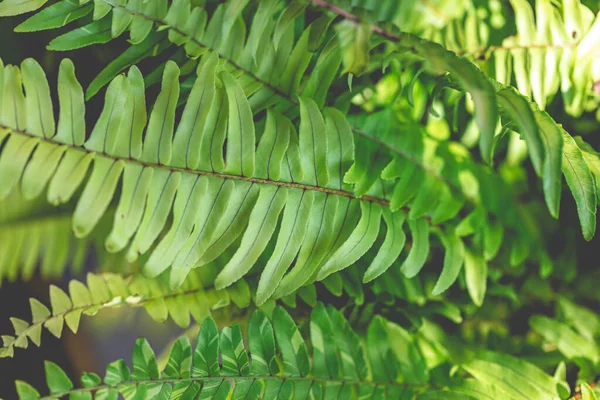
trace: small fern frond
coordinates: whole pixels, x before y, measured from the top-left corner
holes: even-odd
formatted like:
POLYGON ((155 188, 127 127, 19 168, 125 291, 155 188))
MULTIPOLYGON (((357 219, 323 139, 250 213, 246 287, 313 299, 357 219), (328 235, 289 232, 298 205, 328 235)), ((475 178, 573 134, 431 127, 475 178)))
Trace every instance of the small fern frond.
POLYGON ((46 328, 57 338, 61 338, 65 322, 73 333, 77 333, 81 316, 86 315, 92 316, 102 309, 143 306, 150 316, 157 322, 164 322, 170 317, 178 326, 185 327, 190 325, 190 314, 197 323, 203 321, 213 310, 225 307, 232 303, 241 308, 247 308, 252 300, 249 285, 243 279, 225 290, 217 291, 212 283, 218 270, 214 265, 209 265, 204 268, 195 270, 187 276, 181 287, 175 290, 170 289, 167 276, 162 276, 158 279, 147 278, 140 274, 126 276, 110 273, 96 274, 88 272, 86 284, 74 279, 69 284, 69 295, 55 285, 50 285, 50 310, 36 299, 30 299, 32 322, 27 322, 17 318, 10 318, 15 331, 14 336, 2 335, 4 344, 0 351, 0 357, 13 357, 14 347, 27 348, 28 339, 40 347, 42 326, 46 328))
POLYGON ((523 48, 510 50, 496 49, 494 53, 495 75, 504 82, 510 83, 512 70, 519 92, 531 97, 543 108, 560 88, 567 112, 576 117, 580 116, 590 105, 588 98, 592 93, 594 84, 593 61, 600 48, 599 31, 600 33, 600 16, 594 16, 590 9, 577 0, 563 2, 562 7, 556 9, 549 0, 538 0, 534 11, 528 1, 515 0, 510 1, 515 11, 515 18, 518 36, 506 39, 503 44, 509 46, 516 44, 523 48))
POLYGON ((460 376, 445 380, 446 390, 432 391, 437 373, 426 363, 422 345, 436 352, 443 361, 454 363, 443 354, 446 336, 430 323, 416 332, 409 332, 398 325, 379 317, 373 318, 363 339, 358 335, 339 311, 319 303, 310 315, 310 347, 305 342, 299 329, 284 309, 277 306, 269 317, 257 310, 250 319, 246 342, 239 325, 223 328, 220 333, 213 318, 204 319, 194 349, 186 336, 179 338, 174 344, 165 367, 160 371, 154 353, 145 338, 137 339, 132 356, 132 371, 122 359, 108 365, 104 379, 93 373, 85 373, 82 378, 83 387, 78 389, 55 363, 46 362, 46 378, 51 394, 43 398, 36 389, 21 380, 16 383, 20 399, 41 399, 72 397, 95 393, 95 397, 117 397, 119 393, 126 398, 173 398, 174 394, 202 398, 288 399, 321 398, 369 398, 373 396, 384 399, 465 399, 465 395, 477 399, 509 398, 517 400, 544 399, 559 400, 558 387, 565 383, 558 377, 552 377, 530 363, 492 352, 464 353, 460 363, 460 376))
MULTIPOLYGON (((15 334, 2 336, 4 344, 0 349, 0 357, 13 357, 15 348, 27 348, 29 339, 39 348, 42 327, 47 329, 56 337, 61 338, 65 323, 73 333, 77 333, 81 316, 93 316, 103 309, 131 309, 143 307, 152 319, 161 323, 169 319, 184 329, 194 322, 199 323, 213 312, 232 305, 241 310, 249 308, 256 300, 257 279, 241 280, 223 290, 215 290, 214 285, 215 277, 230 258, 225 255, 207 265, 191 271, 178 289, 170 288, 169 273, 164 273, 156 278, 149 278, 140 273, 125 275, 110 273, 88 273, 86 283, 76 280, 70 281, 67 292, 52 284, 50 288, 50 302, 48 307, 36 299, 30 298, 32 320, 28 322, 17 318, 11 318, 15 334)), ((325 280, 324 287, 334 296, 340 296, 345 292, 349 300, 347 305, 360 308, 366 296, 370 298, 374 296, 403 300, 403 310, 409 312, 420 312, 426 315, 438 315, 449 319, 456 323, 462 321, 461 310, 455 305, 431 301, 425 302, 426 298, 421 281, 416 278, 408 279, 398 270, 388 271, 385 280, 377 280, 374 284, 362 287, 358 268, 354 266, 325 280)), ((296 294, 281 298, 281 302, 290 308, 296 308, 299 299, 312 308, 317 306, 317 287, 313 284, 302 287, 296 294)), ((266 312, 277 306, 274 300, 259 307, 266 312)), ((382 298, 382 310, 388 310, 382 298)), ((390 305, 389 313, 398 312, 390 305)))
POLYGON ((549 375, 537 366, 511 356, 488 351, 484 351, 477 354, 473 359, 461 364, 462 368, 475 378, 467 379, 455 388, 456 389, 474 396, 478 399, 489 399, 502 398, 519 400, 532 399, 548 399, 557 400, 561 399, 559 387, 569 386, 565 382, 558 378, 549 375))
POLYGON ((563 297, 559 297, 556 303, 556 311, 554 316, 535 315, 530 318, 529 323, 531 329, 542 337, 546 343, 553 346, 569 360, 575 361, 581 365, 581 373, 589 375, 580 377, 586 380, 594 379, 599 370, 600 360, 600 319, 596 313, 589 309, 573 302, 563 297))

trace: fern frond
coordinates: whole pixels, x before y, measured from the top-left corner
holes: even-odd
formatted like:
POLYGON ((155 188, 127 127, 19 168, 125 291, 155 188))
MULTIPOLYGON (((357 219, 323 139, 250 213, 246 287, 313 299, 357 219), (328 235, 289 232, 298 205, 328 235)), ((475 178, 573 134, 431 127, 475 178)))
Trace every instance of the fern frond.
MULTIPOLYGON (((169 29, 169 40, 180 46, 184 46, 191 57, 197 57, 207 51, 215 51, 226 61, 229 69, 235 74, 242 73, 241 83, 247 93, 253 111, 257 112, 274 103, 277 109, 291 117, 296 117, 298 101, 295 97, 299 87, 304 87, 302 95, 314 98, 319 106, 323 105, 328 88, 341 62, 340 49, 344 56, 354 60, 368 58, 369 38, 364 35, 360 38, 354 37, 362 29, 374 29, 377 33, 398 44, 403 50, 424 60, 426 68, 434 73, 449 72, 458 84, 458 88, 465 89, 474 96, 477 122, 482 131, 480 143, 484 158, 490 163, 496 128, 497 103, 503 103, 493 95, 493 87, 473 64, 434 44, 407 34, 394 35, 378 27, 361 24, 357 17, 324 1, 316 1, 316 5, 327 8, 336 7, 332 10, 353 23, 340 32, 340 46, 332 40, 318 58, 310 78, 302 79, 312 57, 310 51, 315 45, 309 42, 317 25, 317 21, 308 27, 297 42, 291 37, 289 45, 283 48, 278 45, 283 31, 301 12, 304 7, 293 3, 283 11, 276 25, 274 17, 278 11, 277 2, 261 4, 245 41, 245 31, 236 32, 239 43, 246 41, 246 46, 233 53, 230 41, 235 33, 221 30, 218 21, 224 18, 225 9, 237 7, 232 3, 221 4, 211 17, 209 25, 200 24, 198 30, 191 32, 191 25, 184 29, 177 23, 190 7, 187 1, 175 2, 169 7, 162 5, 143 6, 138 10, 134 4, 114 4, 107 0, 102 0, 97 4, 107 4, 114 9, 112 24, 123 18, 123 29, 134 29, 133 19, 145 25, 144 35, 149 35, 155 22, 161 29, 169 29), (269 57, 260 57, 257 48, 258 38, 262 37, 262 44, 269 47, 272 34, 275 49, 270 52, 286 71, 283 77, 272 73, 278 64, 269 57), (352 45, 358 42, 366 42, 356 49, 352 45), (289 71, 294 71, 293 81, 290 81, 289 71), (156 16, 151 10, 162 10, 156 16), (268 20, 269 24, 259 23, 268 20)), ((151 40, 138 50, 127 51, 112 64, 89 86, 88 95, 93 94, 121 70, 153 52, 163 39, 144 36, 143 40, 151 40)), ((384 146, 394 154, 416 163, 427 173, 435 177, 437 173, 395 145, 396 141, 390 138, 382 139, 353 126, 354 133, 384 146)), ((538 175, 542 175, 541 166, 545 151, 536 149, 541 144, 538 133, 527 135, 525 130, 525 136, 538 175)), ((552 198, 547 192, 547 203, 553 217, 558 215, 558 190, 553 190, 552 198)), ((555 173, 560 168, 554 168, 552 177, 544 177, 546 187, 556 187, 558 178, 555 173)), ((555 158, 562 148, 559 141, 554 147, 545 149, 553 153, 547 157, 555 158)), ((197 6, 192 13, 202 14, 201 21, 207 21, 206 12, 197 6)), ((373 5, 362 5, 369 11, 373 5)), ((393 4, 382 8, 394 9, 393 4)), ((319 30, 319 39, 325 31, 319 30)), ((585 229, 587 238, 589 229, 585 229)))
MULTIPOLYGON (((140 10, 133 4, 119 4, 103 0, 99 4, 104 4, 130 15, 124 28, 139 26, 129 22, 139 19, 145 28, 143 40, 150 33, 153 23, 170 30, 169 39, 179 46, 185 45, 189 56, 196 57, 206 51, 214 51, 227 60, 231 70, 245 74, 243 86, 249 96, 253 110, 257 112, 281 99, 287 104, 279 104, 278 109, 285 113, 298 102, 295 98, 312 55, 308 49, 315 47, 309 41, 315 28, 313 23, 296 42, 288 33, 291 41, 284 47, 278 46, 282 33, 301 12, 305 6, 298 6, 293 2, 284 10, 275 27, 273 16, 278 7, 265 1, 257 11, 247 38, 247 45, 233 52, 230 42, 234 38, 244 44, 245 29, 238 32, 231 31, 233 22, 229 22, 226 30, 221 30, 219 21, 225 18, 226 10, 237 8, 236 13, 241 13, 241 7, 232 2, 219 5, 205 29, 203 24, 195 31, 191 32, 193 24, 184 29, 176 23, 181 16, 189 14, 189 1, 175 2, 167 9, 167 3, 144 5, 140 10), (267 47, 272 30, 275 49, 263 57, 257 53, 258 36, 267 47), (281 78, 273 73, 278 61, 285 70, 281 78), (190 43, 202 50, 190 53, 188 47, 190 43), (271 23, 265 26, 264 19, 271 23)), ((424 57, 435 71, 441 69, 458 75, 460 84, 474 96, 477 104, 477 121, 482 131, 482 152, 485 159, 490 162, 497 110, 493 100, 493 88, 469 62, 458 63, 458 59, 452 59, 453 54, 424 41, 420 41, 409 35, 403 38, 401 45, 424 57)), ((340 53, 334 40, 322 53, 318 60, 311 78, 307 79, 302 95, 315 98, 319 106, 323 105, 328 88, 341 62, 340 53)), ((365 29, 370 32, 371 27, 358 24, 356 29, 352 25, 340 33, 341 49, 357 43, 365 43, 360 48, 342 52, 346 58, 351 52, 350 59, 368 58, 369 37, 356 38, 357 29, 365 29)), ((102 73, 101 81, 91 83, 89 94, 93 94, 103 85, 109 82, 118 72, 139 59, 135 50, 132 55, 124 54, 106 69, 108 74, 102 73)), ((144 48, 148 54, 161 39, 157 38, 144 48)), ((197 6, 192 13, 207 15, 204 10, 197 6)), ((327 2, 319 1, 316 5, 327 6, 327 2)), ((357 72, 350 68, 346 65, 346 71, 357 72)), ((205 15, 201 21, 207 21, 205 15)))
POLYGON ((441 44, 453 52, 464 55, 482 67, 486 73, 505 85, 515 85, 521 93, 532 98, 542 110, 560 90, 566 111, 576 118, 586 111, 592 110, 598 106, 598 97, 593 88, 599 77, 594 63, 598 60, 600 18, 579 0, 572 0, 556 3, 546 0, 536 0, 534 6, 527 1, 510 0, 514 16, 515 33, 502 40, 500 45, 491 43, 490 25, 498 25, 497 19, 505 20, 499 9, 484 9, 484 14, 473 4, 458 3, 442 22, 435 23, 436 16, 430 17, 409 2, 402 9, 404 18, 412 20, 399 24, 400 15, 393 12, 378 13, 379 8, 336 0, 332 2, 349 11, 356 10, 366 21, 385 27, 391 25, 441 44), (423 21, 428 19, 433 20, 427 27, 423 21))
POLYGON ((588 98, 592 92, 594 81, 592 74, 593 62, 600 44, 598 40, 598 29, 600 29, 600 19, 597 15, 593 23, 594 17, 591 11, 579 1, 564 1, 560 10, 553 7, 551 2, 539 0, 536 5, 535 14, 528 2, 512 1, 519 35, 517 39, 507 39, 504 44, 509 45, 515 40, 519 46, 538 45, 553 45, 547 48, 539 47, 510 51, 496 50, 494 53, 497 75, 510 79, 509 71, 513 69, 517 86, 522 93, 533 97, 542 109, 549 98, 551 99, 560 87, 567 112, 577 118, 589 107, 588 98), (528 76, 524 69, 528 64, 532 66, 528 76), (512 66, 509 64, 512 57, 512 66))
MULTIPOLYGON (((317 30, 319 19, 310 25, 298 40, 289 32, 285 34, 286 46, 279 45, 284 33, 301 14, 306 5, 301 2, 293 2, 282 11, 279 18, 275 18, 282 5, 277 2, 260 2, 255 18, 245 40, 245 31, 233 32, 227 36, 220 28, 220 22, 228 5, 221 3, 207 24, 206 10, 194 6, 191 15, 202 15, 198 24, 194 18, 182 29, 181 15, 188 15, 189 1, 174 2, 162 17, 152 13, 154 5, 140 6, 127 2, 118 3, 107 0, 101 0, 98 4, 107 4, 114 9, 112 23, 114 28, 123 19, 124 25, 117 29, 118 35, 125 29, 134 29, 133 21, 138 21, 148 27, 142 42, 133 46, 107 67, 88 87, 87 96, 92 96, 118 73, 127 67, 152 54, 160 53, 164 49, 165 35, 150 35, 150 28, 154 22, 159 29, 169 29, 168 39, 178 46, 184 47, 189 57, 195 58, 207 51, 217 52, 234 75, 242 73, 241 83, 249 99, 253 111, 257 112, 272 105, 278 110, 292 118, 298 115, 298 101, 296 96, 300 90, 303 96, 313 98, 321 108, 324 104, 328 89, 341 63, 340 50, 336 40, 331 40, 316 59, 316 63, 309 78, 304 76, 311 61, 313 52, 326 33, 326 29, 317 30), (230 51, 234 33, 239 36, 235 38, 238 43, 246 43, 244 49, 236 52, 230 51), (274 72, 278 67, 285 68, 283 76, 274 72)), ((388 138, 383 141, 376 134, 353 128, 355 134, 376 142, 398 155, 418 164, 428 174, 433 173, 420 161, 396 146, 396 141, 388 138)), ((155 10, 166 10, 166 5, 160 5, 155 10)))
POLYGON ((553 377, 534 365, 508 355, 485 351, 478 354, 474 359, 460 365, 477 380, 473 381, 467 380, 456 389, 479 397, 483 399, 494 398, 490 396, 504 394, 499 398, 526 399, 560 399, 558 388, 562 383, 558 378, 553 377))
MULTIPOLYGON (((273 72, 277 65, 270 61, 270 57, 260 58, 256 54, 257 38, 270 30, 259 23, 258 17, 267 18, 262 12, 276 12, 277 6, 266 7, 257 11, 257 21, 253 24, 247 40, 247 44, 241 55, 227 53, 226 48, 217 46, 207 41, 205 36, 219 37, 220 32, 206 33, 202 35, 191 36, 167 18, 159 20, 140 12, 134 14, 156 23, 161 28, 169 29, 178 40, 173 43, 184 46, 190 57, 197 57, 196 53, 189 53, 188 45, 193 45, 206 51, 218 51, 221 57, 234 74, 242 74, 241 81, 249 98, 253 111, 258 112, 272 103, 277 110, 291 117, 297 117, 299 103, 295 95, 296 89, 290 91, 289 82, 273 72), (249 58, 248 53, 255 54, 253 63, 249 58)), ((299 40, 291 42, 287 48, 277 47, 275 56, 281 67, 285 66, 286 71, 293 70, 296 75, 294 79, 298 82, 303 96, 312 97, 320 107, 324 104, 328 88, 339 67, 341 61, 340 52, 335 40, 330 41, 317 58, 312 77, 301 77, 307 69, 309 56, 305 49, 312 50, 316 45, 310 41, 318 21, 314 21, 305 31, 299 40), (307 34, 309 38, 308 45, 303 41, 307 34), (294 48, 291 53, 285 49, 294 48)), ((421 160, 420 154, 414 154, 408 149, 399 146, 393 136, 385 136, 354 127, 353 131, 358 140, 364 138, 388 149, 392 154, 415 164, 427 174, 443 182, 457 195, 468 197, 467 193, 456 185, 451 179, 430 168, 428 160, 421 160)), ((131 64, 133 60, 127 52, 104 70, 88 89, 88 95, 93 94, 120 70, 131 64)), ((296 10, 296 2, 283 11, 281 18, 285 15, 296 18, 303 6, 296 10)), ((143 48, 149 53, 156 41, 143 48)), ((261 39, 261 43, 270 46, 266 36, 261 39)), ((124 12, 133 12, 126 7, 122 8, 116 7, 124 12)), ((176 4, 172 5, 171 10, 176 13, 176 4)), ((277 28, 280 33, 282 24, 278 22, 277 28)), ((220 14, 216 11, 213 18, 219 18, 220 14)), ((288 25, 293 21, 285 21, 288 25)), ((370 180, 371 185, 376 181, 370 180)))
MULTIPOLYGON (((499 106, 514 124, 518 126, 523 138, 527 145, 537 174, 543 178, 547 205, 552 215, 558 217, 558 211, 560 188, 558 173, 561 165, 560 158, 567 160, 562 168, 572 193, 577 203, 583 234, 587 241, 592 239, 595 226, 597 204, 592 198, 597 191, 589 166, 570 144, 573 139, 550 117, 538 109, 534 103, 530 105, 527 99, 488 79, 475 65, 439 45, 405 33, 395 35, 375 25, 371 25, 371 30, 395 45, 402 59, 410 60, 416 56, 422 59, 426 69, 448 74, 450 87, 463 90, 472 95, 475 105, 475 118, 481 130, 480 146, 484 159, 488 162, 492 161, 497 125, 496 113, 499 106), (528 112, 522 114, 515 111, 524 107, 528 112), (563 140, 558 136, 563 136, 568 145, 563 149, 563 140), (576 175, 581 179, 572 179, 576 175), (527 119, 525 126, 523 118, 527 119)), ((361 18, 323 0, 311 0, 314 4, 334 12, 355 24, 355 30, 359 29, 361 18)), ((357 48, 345 48, 344 52, 354 52, 357 48)), ((544 75, 538 74, 540 78, 544 75)))
POLYGON ((21 399, 57 398, 95 393, 96 397, 122 395, 126 398, 172 398, 175 394, 194 397, 270 399, 276 398, 302 399, 307 397, 324 398, 364 398, 401 399, 426 398, 462 399, 469 395, 476 399, 491 399, 494 394, 515 400, 536 399, 560 399, 556 383, 562 382, 529 363, 508 356, 490 352, 477 353, 459 364, 474 379, 464 375, 449 381, 450 390, 434 391, 432 366, 427 364, 421 346, 429 345, 436 349, 443 348, 444 336, 431 336, 431 325, 414 333, 380 317, 372 318, 364 339, 357 334, 338 310, 319 303, 310 316, 310 347, 305 342, 299 329, 284 309, 277 306, 269 318, 258 310, 249 321, 247 345, 245 349, 241 326, 224 327, 220 332, 212 318, 205 319, 199 331, 197 343, 194 349, 187 337, 181 337, 174 344, 165 367, 159 372, 157 360, 146 339, 137 339, 132 355, 133 371, 122 359, 109 364, 104 380, 94 373, 85 373, 82 378, 83 387, 76 389, 63 371, 54 363, 46 362, 46 378, 51 394, 44 398, 29 384, 18 380, 17 389, 21 399))
MULTIPOLYGON (((274 295, 280 297, 294 292, 305 284, 324 279, 332 273, 344 269, 362 257, 376 242, 382 217, 386 223, 388 238, 368 270, 367 281, 386 271, 399 256, 404 211, 391 212, 386 196, 392 183, 373 180, 356 194, 343 179, 353 181, 362 174, 357 163, 351 175, 342 176, 353 160, 353 141, 350 127, 339 111, 327 108, 322 114, 313 100, 301 98, 299 134, 288 118, 272 110, 259 122, 265 128, 256 149, 255 144, 256 129, 249 103, 237 79, 220 67, 215 53, 204 55, 193 88, 179 123, 175 127, 175 111, 179 89, 179 68, 170 61, 165 69, 161 91, 148 120, 146 115, 143 79, 138 69, 132 68, 127 77, 120 75, 112 81, 107 92, 105 106, 87 141, 83 124, 84 105, 81 88, 75 78, 73 65, 67 60, 62 63, 59 74, 60 117, 56 128, 53 121, 48 85, 38 64, 28 59, 23 66, 23 80, 27 96, 20 90, 20 70, 9 65, 4 69, 10 77, 3 96, 4 108, 1 124, 9 138, 0 158, 0 173, 3 195, 19 184, 23 193, 40 194, 48 184, 47 198, 53 204, 69 201, 85 176, 93 160, 94 166, 72 216, 75 236, 87 236, 110 204, 122 174, 123 184, 112 230, 106 242, 107 251, 120 251, 131 242, 127 255, 129 261, 135 261, 140 254, 150 253, 144 272, 155 277, 171 266, 172 283, 176 287, 192 268, 211 262, 233 243, 247 226, 236 251, 215 282, 217 288, 227 287, 248 273, 273 236, 281 212, 283 216, 274 253, 262 273, 257 295, 259 305, 274 295), (150 249, 164 229, 173 209, 173 222, 155 248, 150 249), (28 174, 43 161, 45 174, 28 174), (49 158, 45 155, 56 150, 62 157, 49 158), (27 112, 26 102, 40 113, 27 112), (295 266, 285 275, 295 258, 295 266), (227 137, 225 158, 222 150, 227 137), (11 150, 20 145, 21 153, 11 150)), ((429 212, 452 205, 441 220, 454 217, 462 205, 447 195, 440 204, 429 196, 430 190, 440 190, 434 180, 420 192, 415 185, 396 209, 416 194, 408 219, 427 219, 429 212)), ((448 285, 457 278, 451 273, 448 285)), ((452 225, 442 229, 451 233, 452 225)))
MULTIPOLYGON (((377 365, 381 357, 386 357, 390 368, 397 368, 398 363, 387 340, 379 345, 380 353, 370 354, 364 350, 358 337, 338 311, 320 304, 311 314, 312 367, 307 346, 296 325, 283 308, 275 308, 271 321, 259 311, 252 315, 248 329, 248 345, 250 355, 244 347, 240 326, 224 327, 220 333, 213 319, 207 318, 202 324, 194 351, 187 337, 180 338, 173 347, 166 367, 160 373, 152 350, 146 339, 138 339, 133 351, 133 373, 122 360, 109 364, 104 382, 95 374, 84 374, 84 388, 76 389, 56 364, 46 362, 46 375, 52 398, 60 398, 76 393, 95 392, 97 396, 116 396, 118 392, 125 396, 170 398, 178 392, 186 396, 205 398, 283 398, 297 399, 313 396, 369 397, 376 393, 382 398, 408 398, 412 397, 411 382, 396 376, 384 379, 376 373, 371 374, 368 364, 377 365)), ((17 387, 20 398, 42 398, 35 389, 23 382, 18 382, 17 387)), ((415 364, 412 368, 421 369, 423 365, 415 364)), ((379 335, 387 333, 379 328, 379 335)))
POLYGON ((477 400, 506 399, 522 400, 531 399, 550 399, 555 400, 566 398, 565 393, 570 393, 570 388, 564 377, 559 373, 552 376, 536 365, 522 359, 503 353, 487 350, 480 350, 471 346, 466 347, 446 334, 443 328, 430 321, 426 321, 416 334, 422 345, 432 346, 437 354, 452 365, 459 366, 458 370, 466 372, 466 375, 455 371, 453 381, 449 383, 444 390, 434 392, 444 399, 448 398, 453 399, 454 392, 466 394, 477 400), (452 394, 445 397, 449 390, 452 394))
POLYGON ((17 318, 10 318, 15 331, 14 336, 2 335, 4 345, 0 350, 0 357, 13 357, 15 347, 27 348, 29 340, 40 347, 42 327, 47 328, 56 338, 61 338, 65 322, 73 333, 77 333, 81 316, 86 315, 92 316, 102 309, 143 306, 150 316, 158 322, 163 322, 170 317, 178 326, 187 327, 190 323, 190 313, 196 322, 202 322, 213 310, 227 306, 232 302, 240 308, 248 307, 252 298, 247 282, 242 280, 225 290, 216 291, 212 283, 217 270, 213 265, 206 268, 196 269, 189 275, 178 290, 169 289, 168 279, 155 279, 147 278, 140 274, 126 276, 110 273, 95 274, 88 272, 86 284, 74 279, 69 284, 69 295, 55 285, 50 285, 50 309, 36 299, 30 299, 32 322, 27 322, 17 318))
POLYGON ((592 378, 598 371, 598 367, 600 360, 600 318, 596 312, 577 304, 563 297, 559 297, 556 303, 556 309, 555 316, 534 315, 529 321, 530 328, 542 337, 546 343, 553 346, 569 360, 591 363, 588 368, 582 368, 582 373, 586 373, 590 376, 581 376, 582 380, 592 378))
POLYGON ((600 19, 598 15, 594 16, 591 10, 579 0, 566 1, 556 4, 548 0, 536 0, 535 8, 527 1, 511 0, 514 16, 516 30, 515 34, 505 38, 500 45, 491 45, 488 25, 478 17, 474 7, 467 13, 462 21, 450 25, 441 30, 432 30, 424 36, 439 42, 450 49, 474 59, 488 75, 507 85, 515 85, 521 93, 531 98, 543 109, 561 91, 566 112, 575 117, 581 116, 583 112, 595 109, 598 103, 598 96, 594 92, 594 83, 599 79, 594 63, 598 59, 600 19))
MULTIPOLYGON (((143 307, 150 317, 157 322, 164 322, 170 318, 180 327, 186 328, 194 321, 200 323, 215 310, 233 305, 242 310, 247 308, 256 301, 256 293, 257 283, 254 279, 249 281, 242 279, 225 289, 217 291, 214 286, 215 278, 231 256, 223 256, 201 268, 192 270, 178 288, 172 289, 169 280, 169 273, 164 273, 155 278, 149 278, 140 273, 135 273, 128 275, 106 272, 100 273, 88 273, 86 283, 73 279, 68 286, 68 294, 57 286, 50 285, 50 303, 48 307, 34 298, 29 299, 32 317, 31 323, 14 317, 10 319, 15 331, 14 335, 2 335, 4 344, 0 349, 0 357, 13 357, 15 347, 27 348, 29 339, 39 347, 42 327, 47 328, 56 338, 61 338, 65 323, 73 333, 77 333, 81 315, 94 316, 102 309, 114 309, 143 307)), ((359 306, 364 295, 356 270, 350 269, 339 275, 339 284, 326 284, 326 288, 336 296, 340 296, 344 290, 359 306)), ((282 298, 282 302, 292 308, 296 308, 296 295, 313 308, 317 303, 317 292, 314 285, 308 285, 293 295, 282 298)), ((275 301, 263 305, 265 310, 275 307, 275 301)), ((401 298, 408 298, 397 290, 394 294, 401 298)), ((408 283, 400 279, 400 285, 408 283)), ((419 284, 413 279, 410 283, 419 284)))

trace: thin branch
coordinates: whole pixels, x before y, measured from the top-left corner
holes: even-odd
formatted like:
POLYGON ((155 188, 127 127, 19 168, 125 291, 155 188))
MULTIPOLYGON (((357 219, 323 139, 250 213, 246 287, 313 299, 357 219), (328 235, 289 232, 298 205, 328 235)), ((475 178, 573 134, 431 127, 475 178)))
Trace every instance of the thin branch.
POLYGON ((420 0, 421 4, 426 7, 430 9, 447 23, 451 18, 436 6, 433 4, 428 0, 420 0))
MULTIPOLYGON (((359 17, 339 7, 329 3, 324 0, 308 0, 313 4, 318 7, 324 8, 342 17, 347 20, 349 20, 358 24, 362 22, 359 17)), ((370 28, 372 32, 376 34, 386 38, 394 42, 401 42, 401 38, 398 36, 374 24, 370 24, 370 28)))

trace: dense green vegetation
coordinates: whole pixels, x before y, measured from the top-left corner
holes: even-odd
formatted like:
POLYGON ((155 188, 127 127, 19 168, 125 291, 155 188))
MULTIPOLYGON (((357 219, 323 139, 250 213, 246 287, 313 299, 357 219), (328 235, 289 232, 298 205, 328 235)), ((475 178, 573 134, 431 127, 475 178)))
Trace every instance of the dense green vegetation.
POLYGON ((47 391, 18 379, 15 389, 20 399, 322 399, 600 399, 596 383, 600 376, 600 276, 594 251, 599 187, 600 18, 598 2, 574 0, 93 0, 2 0, 0 8, 0 281, 26 281, 37 275, 49 281, 48 302, 30 299, 31 317, 10 318, 14 332, 3 332, 0 356, 17 360, 30 343, 41 346, 45 330, 60 339, 67 328, 76 334, 82 321, 100 318, 106 310, 143 307, 153 320, 190 328, 156 357, 147 339, 136 340, 130 365, 121 359, 100 370, 72 378, 54 361, 45 362, 47 391))

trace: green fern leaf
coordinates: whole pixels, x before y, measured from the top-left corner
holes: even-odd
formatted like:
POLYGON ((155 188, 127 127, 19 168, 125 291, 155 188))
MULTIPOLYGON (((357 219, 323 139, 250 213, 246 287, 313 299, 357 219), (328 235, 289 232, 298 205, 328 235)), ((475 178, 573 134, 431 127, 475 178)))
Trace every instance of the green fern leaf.
POLYGON ((17 15, 25 13, 36 10, 43 6, 48 0, 5 0, 0 3, 0 16, 8 16, 17 15))
MULTIPOLYGON (((104 385, 96 375, 87 374, 83 376, 84 388, 75 390, 58 365, 47 363, 47 369, 52 367, 46 379, 54 397, 69 396, 73 393, 95 393, 95 398, 112 398, 120 393, 126 398, 146 398, 152 394, 156 398, 240 398, 286 398, 295 399, 310 396, 379 396, 384 399, 411 398, 413 391, 395 375, 391 380, 378 381, 367 372, 375 360, 367 357, 358 341, 358 337, 340 312, 319 304, 311 316, 311 334, 314 349, 312 366, 309 360, 308 349, 294 322, 286 311, 278 307, 274 310, 272 322, 262 314, 256 312, 251 319, 249 341, 252 352, 252 364, 244 347, 239 326, 225 327, 219 332, 213 319, 207 318, 200 329, 197 346, 192 357, 189 340, 183 337, 174 343, 166 366, 160 373, 156 368, 156 357, 145 339, 138 339, 133 351, 133 375, 126 365, 122 359, 108 365, 104 385), (283 362, 283 371, 279 371, 279 362, 283 362), (345 338, 339 344, 337 338, 345 338)), ((20 398, 41 398, 35 389, 22 382, 17 382, 20 398)), ((393 340, 393 333, 382 329, 380 338, 385 346, 393 340)), ((387 352, 388 360, 396 362, 394 352, 387 352)), ((392 329, 393 324, 380 320, 379 324, 392 329)), ((412 365, 405 364, 406 372, 412 365)))

